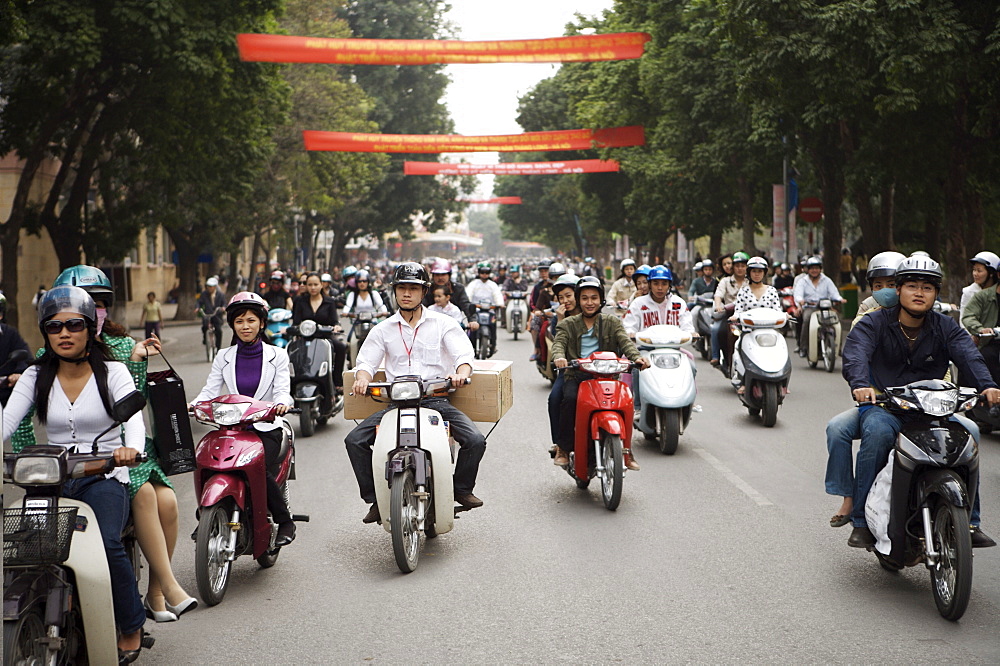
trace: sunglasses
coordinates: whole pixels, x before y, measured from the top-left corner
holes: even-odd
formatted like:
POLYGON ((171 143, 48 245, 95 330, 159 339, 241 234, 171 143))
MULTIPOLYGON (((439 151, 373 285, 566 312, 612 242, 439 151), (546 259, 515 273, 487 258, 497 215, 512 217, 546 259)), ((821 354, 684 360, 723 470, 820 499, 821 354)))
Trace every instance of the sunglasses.
POLYGON ((52 319, 44 322, 43 329, 46 334, 53 335, 58 334, 62 331, 64 327, 71 333, 78 333, 86 330, 87 326, 86 320, 82 318, 73 318, 64 321, 52 319))

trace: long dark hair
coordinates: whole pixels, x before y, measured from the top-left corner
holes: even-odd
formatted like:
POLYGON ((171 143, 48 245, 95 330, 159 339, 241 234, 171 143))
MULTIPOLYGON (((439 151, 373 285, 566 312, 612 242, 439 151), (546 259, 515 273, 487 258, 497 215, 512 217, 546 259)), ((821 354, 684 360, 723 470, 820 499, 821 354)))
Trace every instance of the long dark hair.
MULTIPOLYGON (((251 305, 243 307, 237 307, 231 310, 227 309, 226 313, 228 322, 233 331, 233 335, 229 346, 236 346, 240 341, 238 336, 235 331, 234 324, 235 319, 248 312, 252 313, 256 316, 261 319, 263 325, 257 335, 257 339, 261 340, 268 344, 274 344, 265 333, 268 321, 266 313, 262 313, 260 309, 251 305)), ((303 296, 310 298, 308 293, 303 296)), ((256 339, 255 341, 250 344, 256 344, 256 339)))
MULTIPOLYGON (((47 412, 50 394, 59 366, 60 358, 52 349, 45 335, 45 352, 32 363, 38 367, 34 400, 36 413, 43 426, 47 421, 47 412)), ((94 374, 101 400, 109 417, 112 417, 112 403, 108 386, 108 370, 107 363, 112 359, 105 344, 96 338, 96 324, 88 321, 88 331, 87 360, 94 374)))

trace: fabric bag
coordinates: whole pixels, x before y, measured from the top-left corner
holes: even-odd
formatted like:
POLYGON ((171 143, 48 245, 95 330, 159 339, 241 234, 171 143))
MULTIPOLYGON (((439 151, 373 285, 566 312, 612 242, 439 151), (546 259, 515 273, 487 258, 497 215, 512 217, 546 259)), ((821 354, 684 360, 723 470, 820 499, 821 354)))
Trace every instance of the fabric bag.
POLYGON ((150 406, 152 435, 161 467, 167 476, 189 472, 195 470, 195 457, 192 431, 187 411, 187 403, 183 382, 161 351, 160 355, 167 364, 168 370, 147 373, 147 388, 150 406))
POLYGON ((890 517, 891 499, 891 488, 894 464, 893 451, 890 451, 887 463, 877 476, 867 498, 865 506, 865 514, 868 527, 876 539, 876 549, 882 554, 888 556, 891 550, 891 543, 888 533, 890 517))

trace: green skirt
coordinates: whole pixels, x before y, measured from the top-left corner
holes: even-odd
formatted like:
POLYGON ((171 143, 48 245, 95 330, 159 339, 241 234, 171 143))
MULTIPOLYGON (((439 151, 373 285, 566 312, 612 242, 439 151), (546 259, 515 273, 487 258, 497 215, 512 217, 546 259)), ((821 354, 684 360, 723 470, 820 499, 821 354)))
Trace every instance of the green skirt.
POLYGON ((157 457, 157 453, 153 441, 150 437, 146 437, 145 451, 148 457, 147 461, 129 470, 130 481, 129 488, 131 499, 135 497, 140 487, 147 481, 165 486, 173 489, 174 487, 160 466, 157 457))

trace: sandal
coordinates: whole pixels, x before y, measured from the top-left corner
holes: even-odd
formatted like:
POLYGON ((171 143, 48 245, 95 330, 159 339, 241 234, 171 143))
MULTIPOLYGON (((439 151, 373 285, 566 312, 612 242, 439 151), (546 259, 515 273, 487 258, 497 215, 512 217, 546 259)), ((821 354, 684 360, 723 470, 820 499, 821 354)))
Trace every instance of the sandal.
POLYGON ((831 517, 830 522, 830 526, 834 528, 841 527, 850 523, 851 519, 849 515, 844 515, 838 514, 831 517))
POLYGON ((745 393, 745 386, 740 386, 738 387, 737 392, 738 395, 744 395, 745 393))

